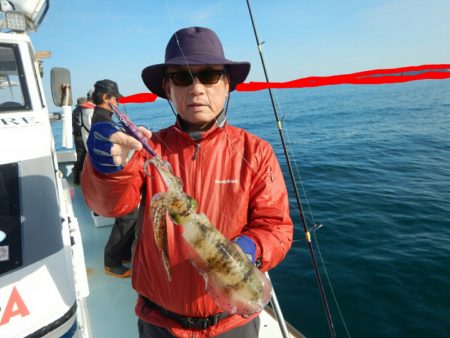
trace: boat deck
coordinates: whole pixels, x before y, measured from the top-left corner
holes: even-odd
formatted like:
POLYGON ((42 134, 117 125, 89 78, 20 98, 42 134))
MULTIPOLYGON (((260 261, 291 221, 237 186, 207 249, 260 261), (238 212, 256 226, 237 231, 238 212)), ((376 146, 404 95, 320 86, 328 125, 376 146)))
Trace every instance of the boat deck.
POLYGON ((81 188, 74 185, 73 208, 79 224, 82 237, 90 294, 86 299, 91 329, 91 337, 96 338, 110 337, 108 338, 138 337, 137 326, 137 318, 134 312, 134 307, 137 297, 135 291, 131 288, 131 278, 117 278, 107 275, 103 271, 103 250, 109 236, 111 230, 111 226, 99 227, 95 226, 90 210, 86 205, 82 196, 81 188))

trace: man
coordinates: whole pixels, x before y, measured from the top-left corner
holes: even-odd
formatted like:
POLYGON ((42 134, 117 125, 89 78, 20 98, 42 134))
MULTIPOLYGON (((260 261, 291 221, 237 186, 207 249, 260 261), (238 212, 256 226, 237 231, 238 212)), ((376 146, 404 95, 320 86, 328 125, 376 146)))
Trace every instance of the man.
POLYGON ((82 105, 88 100, 84 97, 77 98, 77 105, 72 113, 72 120, 73 134, 77 158, 72 171, 72 180, 74 185, 79 185, 80 181, 81 173, 86 153, 86 150, 82 138, 81 124, 82 112, 82 105))
MULTIPOLYGON (((142 73, 143 82, 153 92, 169 101, 177 115, 176 124, 152 135, 148 130, 141 129, 157 153, 172 166, 175 175, 181 178, 184 191, 198 202, 198 213, 205 213, 214 226, 227 238, 234 241, 263 272, 277 265, 285 256, 291 245, 293 228, 289 213, 287 193, 280 168, 272 149, 268 143, 245 131, 227 124, 225 102, 230 92, 249 75, 250 64, 246 62, 234 62, 225 58, 221 43, 215 33, 207 28, 192 27, 177 31, 169 41, 166 50, 165 63, 146 67, 142 73)), ((172 280, 168 280, 161 254, 155 243, 153 226, 150 215, 150 204, 152 196, 167 189, 160 175, 152 165, 147 176, 144 170, 144 163, 150 156, 135 139, 117 130, 113 125, 93 125, 97 136, 92 138, 91 151, 109 149, 109 153, 89 159, 82 178, 87 203, 97 212, 107 215, 119 215, 129 212, 139 204, 138 233, 133 256, 133 286, 139 295, 136 307, 140 337, 257 337, 259 329, 259 314, 247 316, 226 314, 205 290, 205 281, 190 262, 187 249, 182 236, 183 229, 167 219, 167 235, 168 257, 172 272, 172 280)))
MULTIPOLYGON (((122 264, 131 260, 131 248, 135 235, 135 228, 137 216, 137 209, 126 214, 116 218, 114 223, 107 243, 104 250, 104 270, 106 274, 119 278, 131 277, 131 269, 122 264)), ((92 100, 95 106, 91 122, 93 124, 101 122, 113 124, 112 119, 112 110, 110 105, 118 107, 118 98, 122 96, 119 92, 117 83, 111 80, 105 79, 96 82, 92 94, 92 100)))

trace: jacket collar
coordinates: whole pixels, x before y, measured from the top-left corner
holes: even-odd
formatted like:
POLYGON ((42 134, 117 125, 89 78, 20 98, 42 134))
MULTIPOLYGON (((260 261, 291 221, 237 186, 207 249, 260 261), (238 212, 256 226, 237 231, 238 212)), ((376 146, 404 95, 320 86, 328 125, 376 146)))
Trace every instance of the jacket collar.
POLYGON ((103 108, 97 105, 96 107, 95 105, 95 111, 98 112, 105 114, 109 114, 109 116, 112 116, 113 114, 113 112, 109 110, 103 108))
POLYGON ((208 137, 209 135, 213 134, 217 131, 222 129, 226 123, 226 114, 223 110, 217 117, 214 124, 208 129, 204 131, 187 131, 186 126, 185 128, 185 123, 179 115, 177 115, 177 120, 175 126, 177 129, 186 134, 193 140, 197 142, 208 137))

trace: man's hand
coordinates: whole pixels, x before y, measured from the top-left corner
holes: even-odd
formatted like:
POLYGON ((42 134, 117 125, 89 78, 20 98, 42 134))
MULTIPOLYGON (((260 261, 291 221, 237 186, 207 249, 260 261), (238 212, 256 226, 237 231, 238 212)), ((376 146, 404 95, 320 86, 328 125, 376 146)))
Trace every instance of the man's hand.
MULTIPOLYGON (((110 141, 114 144, 111 148, 111 154, 114 164, 118 166, 125 166, 129 160, 129 156, 131 151, 137 151, 141 150, 143 146, 138 140, 131 136, 119 131, 110 136, 110 141)), ((152 134, 149 130, 141 126, 137 128, 143 133, 143 136, 147 139, 151 139, 152 134)))
POLYGON ((241 235, 234 239, 234 243, 238 246, 249 259, 252 263, 255 263, 256 259, 256 245, 254 241, 248 237, 244 235, 241 235))
MULTIPOLYGON (((126 165, 131 157, 130 154, 133 151, 142 149, 142 144, 134 138, 124 133, 112 122, 99 122, 92 125, 87 142, 88 151, 92 164, 96 170, 104 174, 118 172, 126 165)), ((143 134, 145 138, 149 139, 153 135, 150 131, 144 127, 138 127, 143 134)))

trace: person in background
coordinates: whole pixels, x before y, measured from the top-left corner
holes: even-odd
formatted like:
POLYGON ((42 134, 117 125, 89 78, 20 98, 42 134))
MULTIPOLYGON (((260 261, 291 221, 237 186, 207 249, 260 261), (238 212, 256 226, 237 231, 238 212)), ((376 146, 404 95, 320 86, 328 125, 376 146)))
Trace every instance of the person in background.
MULTIPOLYGON (((129 212, 116 218, 111 230, 109 238, 104 249, 104 271, 109 275, 120 278, 131 277, 131 269, 123 264, 131 260, 131 249, 135 236, 135 228, 137 216, 137 208, 129 212)), ((117 83, 111 80, 105 79, 96 82, 92 94, 92 101, 95 106, 92 117, 91 123, 106 123, 114 124, 112 118, 112 110, 110 105, 118 106, 118 98, 122 96, 119 92, 117 83)), ((89 154, 90 158, 96 154, 89 154)), ((82 190, 86 187, 82 185, 82 190)))
POLYGON ((79 185, 80 183, 81 172, 83 168, 83 164, 85 159, 86 151, 82 138, 81 127, 82 104, 83 104, 88 100, 84 97, 77 98, 77 104, 75 108, 72 113, 72 124, 74 141, 77 159, 72 170, 72 180, 74 185, 79 185))
POLYGON ((93 89, 91 89, 87 94, 87 101, 82 104, 81 106, 82 110, 81 117, 81 132, 84 145, 87 150, 87 141, 89 133, 91 126, 91 122, 94 111, 95 105, 92 101, 92 97, 93 89))
MULTIPOLYGON (((178 31, 171 37, 166 48, 165 62, 146 67, 142 72, 142 80, 152 92, 167 100, 177 115, 175 124, 152 134, 148 129, 140 128, 151 146, 173 169, 175 175, 181 178, 184 191, 198 202, 198 213, 204 213, 220 232, 239 247, 263 271, 270 270, 282 261, 291 246, 293 231, 286 188, 281 170, 272 148, 267 142, 242 129, 227 124, 227 109, 225 103, 237 84, 244 81, 250 70, 249 62, 234 62, 225 58, 221 42, 212 30, 200 27, 190 27, 178 31)), ((169 282, 160 251, 154 239, 154 227, 150 213, 151 198, 157 193, 166 190, 166 185, 154 166, 148 166, 148 173, 144 171, 144 163, 151 157, 137 140, 119 130, 115 124, 93 123, 88 143, 90 155, 82 175, 82 185, 86 202, 94 210, 105 215, 118 216, 128 213, 140 205, 137 230, 132 263, 132 284, 138 295, 135 311, 139 318, 138 327, 140 337, 220 337, 225 338, 258 337, 260 323, 258 313, 247 316, 225 313, 207 292, 203 278, 191 264, 182 234, 184 230, 167 218, 167 240, 169 261, 172 268, 172 278, 169 282)))

